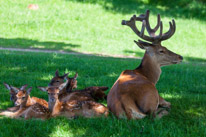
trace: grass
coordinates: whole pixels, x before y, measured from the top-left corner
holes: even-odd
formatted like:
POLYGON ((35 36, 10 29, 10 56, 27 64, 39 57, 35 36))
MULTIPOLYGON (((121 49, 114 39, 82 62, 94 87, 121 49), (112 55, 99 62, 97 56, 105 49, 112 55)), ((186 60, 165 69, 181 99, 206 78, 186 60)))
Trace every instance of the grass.
POLYGON ((172 103, 172 109, 169 115, 159 120, 152 121, 148 118, 141 120, 118 120, 111 115, 107 118, 95 118, 89 119, 81 118, 73 120, 68 120, 65 118, 56 118, 44 121, 32 119, 32 120, 13 119, 0 117, 0 137, 17 136, 113 136, 193 136, 206 136, 206 98, 206 78, 206 63, 206 44, 206 32, 206 11, 205 0, 173 0, 175 1, 155 0, 51 0, 47 1, 41 0, 23 0, 19 1, 11 0, 0 1, 0 47, 23 48, 31 48, 57 50, 82 53, 85 52, 93 54, 93 56, 77 55, 64 55, 48 53, 32 53, 5 51, 0 51, 0 109, 5 109, 13 104, 9 100, 9 94, 2 84, 4 82, 19 87, 27 83, 33 87, 31 95, 47 99, 47 95, 36 88, 38 86, 46 86, 58 68, 61 73, 68 72, 73 75, 77 72, 79 73, 78 84, 79 89, 91 86, 107 86, 111 88, 113 84, 123 70, 136 68, 140 61, 136 59, 104 57, 97 56, 94 54, 119 55, 126 55, 142 57, 144 53, 132 41, 138 38, 129 28, 121 25, 121 20, 125 19, 127 20, 134 14, 144 13, 146 9, 150 9, 151 13, 150 20, 153 27, 156 22, 156 15, 160 12, 164 26, 164 31, 168 30, 168 22, 174 17, 177 27, 175 35, 170 39, 162 43, 171 50, 183 56, 185 61, 182 64, 163 67, 161 77, 157 85, 160 95, 172 103), (27 8, 29 4, 39 4, 39 10, 30 10, 27 8))
MULTIPOLYGON (((153 27, 156 23, 156 17, 159 12, 162 16, 162 20, 164 25, 164 31, 168 31, 169 23, 173 18, 176 20, 177 30, 174 36, 170 39, 164 42, 163 45, 185 57, 191 58, 191 57, 199 59, 206 58, 205 49, 206 51, 206 32, 205 34, 206 26, 206 7, 204 1, 190 0, 172 1, 174 2, 159 0, 160 1, 142 0, 71 0, 52 0, 48 1, 36 0, 25 0, 19 1, 9 0, 0 2, 0 47, 32 48, 47 49, 70 51, 77 52, 87 52, 95 54, 120 55, 141 56, 143 52, 133 43, 133 40, 139 38, 131 31, 130 27, 122 26, 120 21, 124 19, 128 20, 134 14, 144 13, 146 9, 151 9, 151 15, 150 20, 153 27), (39 10, 28 10, 28 4, 39 4, 39 10)), ((141 24, 137 24, 140 28, 141 24)))
MULTIPOLYGON (((148 118, 141 120, 119 120, 110 115, 108 118, 95 118, 89 119, 81 118, 73 120, 68 120, 65 118, 58 118, 42 121, 33 119, 31 120, 13 119, 2 117, 0 119, 1 124, 0 129, 0 136, 52 136, 204 136, 206 133, 206 118, 205 114, 206 110, 205 106, 206 104, 205 100, 206 96, 205 91, 205 82, 206 72, 205 74, 206 65, 202 63, 189 62, 161 68, 163 71, 160 80, 157 85, 159 92, 164 98, 172 103, 172 108, 170 114, 159 120, 152 121, 148 118)), ((126 69, 134 69, 140 62, 140 60, 134 59, 92 56, 78 55, 64 55, 58 54, 32 53, 5 51, 0 51, 0 83, 5 82, 18 87, 26 83, 33 87, 31 94, 33 96, 37 96, 47 100, 47 95, 36 88, 38 86, 46 86, 54 74, 55 70, 58 69, 61 73, 66 72, 70 72, 70 76, 74 75, 76 71, 79 73, 78 82, 78 87, 79 89, 90 86, 106 86, 111 87, 121 72, 126 69)), ((4 109, 13 105, 9 100, 8 91, 4 88, 3 84, 0 84, 1 93, 0 100, 0 109, 4 109)))

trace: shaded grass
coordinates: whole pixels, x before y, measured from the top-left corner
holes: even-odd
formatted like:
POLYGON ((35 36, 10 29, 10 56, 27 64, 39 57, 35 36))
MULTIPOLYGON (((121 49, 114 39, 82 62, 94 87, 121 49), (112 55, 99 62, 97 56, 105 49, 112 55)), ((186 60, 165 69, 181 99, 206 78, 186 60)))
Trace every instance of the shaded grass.
MULTIPOLYGON (((120 25, 123 19, 128 20, 134 14, 144 13, 147 8, 151 10, 150 22, 153 27, 156 23, 157 12, 161 14, 165 32, 168 30, 169 24, 173 17, 176 20, 177 30, 174 36, 170 39, 162 43, 173 51, 177 52, 183 56, 192 57, 203 59, 206 58, 205 49, 206 51, 206 32, 205 34, 206 27, 205 4, 199 1, 188 0, 178 1, 176 0, 171 3, 170 1, 130 0, 99 0, 76 0, 71 1, 65 0, 52 0, 48 1, 36 0, 38 1, 28 0, 17 1, 9 0, 0 2, 0 46, 3 47, 30 48, 35 48, 61 50, 79 52, 102 53, 110 55, 125 55, 142 56, 139 54, 131 53, 138 51, 139 53, 143 53, 143 51, 137 48, 133 41, 139 39, 128 27, 120 25), (27 6, 32 3, 39 5, 39 10, 34 11, 27 8, 27 6)), ((141 25, 137 23, 139 29, 141 25)))
MULTIPOLYGON (((142 120, 119 120, 111 116, 108 118, 96 118, 90 119, 80 118, 73 120, 68 120, 64 118, 56 118, 44 121, 34 120, 15 120, 3 117, 0 118, 1 125, 0 128, 0 136, 204 136, 206 133, 206 118, 205 114, 206 110, 205 106, 206 102, 205 100, 206 96, 205 89, 206 65, 201 63, 189 62, 176 65, 161 68, 163 71, 160 80, 157 85, 157 87, 160 93, 164 98, 172 103, 172 108, 169 115, 160 120, 151 121, 148 117, 142 120)), ((79 89, 90 86, 107 86, 110 88, 123 70, 128 69, 134 69, 140 62, 140 60, 130 59, 80 55, 63 55, 57 54, 35 53, 14 52, 8 51, 0 51, 0 95, 0 109, 4 109, 12 105, 10 101, 8 92, 4 87, 2 83, 5 82, 18 87, 26 83, 34 88, 30 94, 47 99, 47 95, 36 88, 38 86, 46 86, 54 74, 55 70, 58 69, 61 73, 66 72, 71 72, 70 76, 74 75, 76 71, 79 73, 78 82, 78 87, 79 89)))

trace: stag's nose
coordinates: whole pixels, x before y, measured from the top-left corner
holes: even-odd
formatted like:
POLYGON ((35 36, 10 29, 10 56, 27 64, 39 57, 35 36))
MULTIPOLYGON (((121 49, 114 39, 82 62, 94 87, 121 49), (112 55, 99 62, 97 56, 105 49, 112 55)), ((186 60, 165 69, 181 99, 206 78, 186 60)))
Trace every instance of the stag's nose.
POLYGON ((181 56, 178 57, 180 58, 178 59, 183 60, 183 57, 181 56))

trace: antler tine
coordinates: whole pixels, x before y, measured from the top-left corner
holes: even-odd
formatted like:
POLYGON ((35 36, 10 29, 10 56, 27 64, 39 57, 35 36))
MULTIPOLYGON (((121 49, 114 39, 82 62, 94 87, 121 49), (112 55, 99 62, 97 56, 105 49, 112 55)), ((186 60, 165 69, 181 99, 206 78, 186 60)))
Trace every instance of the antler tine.
POLYGON ((157 19, 157 24, 154 28, 154 29, 151 30, 154 32, 156 32, 158 29, 160 25, 161 20, 160 15, 161 14, 158 14, 157 19))
POLYGON ((170 27, 168 31, 167 32, 163 34, 163 24, 160 17, 160 14, 158 14, 157 19, 157 25, 153 28, 155 29, 151 29, 149 21, 149 15, 150 11, 148 9, 145 14, 142 14, 137 17, 135 16, 137 15, 133 15, 133 17, 128 21, 123 20, 122 23, 122 25, 126 25, 130 27, 139 37, 147 41, 149 41, 153 43, 161 43, 161 41, 168 39, 175 33, 176 27, 175 22, 173 19, 172 22, 169 22, 170 27), (135 22, 136 21, 141 21, 142 23, 141 33, 137 28, 135 22), (145 28, 147 29, 149 36, 144 35, 145 28), (155 35, 155 33, 160 27, 160 31, 159 35, 155 35))
POLYGON ((169 39, 175 32, 176 28, 176 25, 174 20, 172 20, 172 24, 170 21, 169 23, 170 27, 168 31, 169 32, 164 33, 161 39, 161 41, 169 39))
POLYGON ((153 42, 154 40, 153 38, 145 35, 144 34, 145 27, 147 26, 146 21, 146 15, 144 14, 139 15, 141 16, 136 17, 136 15, 133 15, 129 21, 123 20, 122 21, 122 25, 126 25, 128 26, 141 38, 148 41, 153 42), (138 30, 135 24, 135 21, 141 21, 143 22, 141 32, 138 30))
POLYGON ((154 42, 156 43, 161 42, 162 35, 163 29, 163 25, 161 20, 160 25, 160 32, 158 36, 154 37, 154 42))
POLYGON ((150 11, 148 10, 147 10, 145 15, 146 27, 146 28, 148 32, 151 37, 154 37, 154 34, 150 26, 149 21, 149 15, 150 11))
POLYGON ((146 23, 144 19, 142 22, 142 28, 140 33, 140 37, 143 37, 144 35, 144 30, 145 32, 146 23))

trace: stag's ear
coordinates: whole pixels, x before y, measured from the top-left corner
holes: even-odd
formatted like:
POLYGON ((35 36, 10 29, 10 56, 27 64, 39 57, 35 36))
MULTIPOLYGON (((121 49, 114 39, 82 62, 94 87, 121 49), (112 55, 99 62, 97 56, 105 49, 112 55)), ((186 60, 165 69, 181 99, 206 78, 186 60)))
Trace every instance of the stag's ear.
POLYGON ((67 78, 66 82, 65 82, 59 86, 59 89, 60 91, 64 89, 68 84, 68 80, 69 81, 67 78))
POLYGON ((49 88, 45 87, 39 87, 37 88, 44 92, 47 92, 47 89, 49 88))
POLYGON ((63 78, 66 79, 69 74, 70 73, 67 73, 63 75, 63 78))
POLYGON ((28 85, 26 85, 28 84, 24 85, 19 89, 21 90, 25 90, 28 85))
POLYGON ((28 95, 31 93, 32 87, 28 88, 30 89, 26 89, 28 90, 26 91, 28 95))
POLYGON ((59 77, 59 72, 60 71, 56 70, 55 75, 57 77, 59 77))
POLYGON ((134 40, 134 41, 141 49, 145 49, 146 51, 150 46, 151 48, 152 44, 139 40, 138 41, 138 42, 134 40))
POLYGON ((7 83, 3 83, 6 89, 7 88, 9 90, 11 90, 11 88, 7 83))
POLYGON ((11 89, 16 93, 20 92, 19 91, 19 89, 15 87, 11 86, 11 89))
POLYGON ((78 76, 78 75, 77 71, 74 77, 74 80, 76 80, 78 76))

